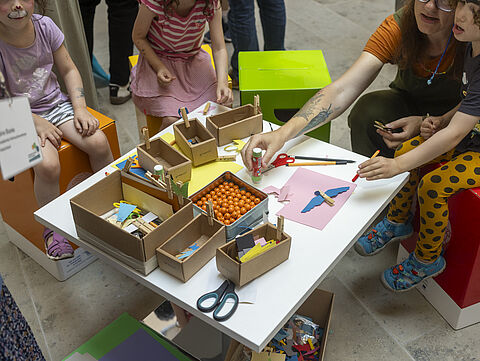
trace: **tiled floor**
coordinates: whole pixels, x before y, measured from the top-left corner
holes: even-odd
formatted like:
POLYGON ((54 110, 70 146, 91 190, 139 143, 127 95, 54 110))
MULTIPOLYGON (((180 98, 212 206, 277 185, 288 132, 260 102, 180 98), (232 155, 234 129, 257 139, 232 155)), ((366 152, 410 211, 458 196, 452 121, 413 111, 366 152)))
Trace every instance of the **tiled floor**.
MULTIPOLYGON (((480 360, 480 324, 455 332, 418 292, 414 291, 398 295, 391 294, 382 287, 379 280, 380 272, 395 261, 396 247, 392 246, 375 257, 362 258, 353 251, 348 252, 322 284, 322 288, 335 292, 336 298, 326 353, 326 361, 400 360, 439 361, 480 360)), ((0 272, 32 328, 48 361, 58 361, 84 342, 123 312, 128 312, 135 317, 143 318, 162 301, 160 297, 100 261, 96 262, 64 282, 58 282, 48 273, 10 243, 0 220, 0 272)), ((383 19, 393 11, 394 0, 286 0, 288 21, 286 45, 288 49, 323 49, 332 78, 338 78, 354 61, 361 51, 369 35, 383 19)), ((138 142, 134 108, 131 102, 118 106, 111 106, 108 101, 108 90, 99 88, 100 111, 117 120, 117 126, 122 152, 129 150, 138 142)), ((108 56, 105 6, 103 2, 97 11, 95 55, 107 70, 108 56)), ((351 148, 346 122, 348 111, 332 123, 332 143, 347 148, 351 148)), ((396 69, 387 65, 369 89, 385 88, 393 77, 396 69)))

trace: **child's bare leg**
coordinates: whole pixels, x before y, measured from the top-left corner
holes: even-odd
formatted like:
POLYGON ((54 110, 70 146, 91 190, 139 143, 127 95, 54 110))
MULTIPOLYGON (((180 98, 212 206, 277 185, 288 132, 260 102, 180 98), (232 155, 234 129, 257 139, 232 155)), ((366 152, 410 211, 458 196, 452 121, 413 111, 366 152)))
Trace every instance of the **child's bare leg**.
POLYGON ((34 185, 34 191, 39 206, 42 207, 54 199, 59 196, 59 186, 60 164, 57 150, 48 139, 42 149, 43 161, 33 168, 35 174, 34 185))
POLYGON ((177 121, 178 121, 179 118, 175 117, 162 117, 161 120, 161 126, 159 130, 160 131, 168 127, 177 121))
POLYGON ((95 172, 101 169, 113 161, 113 158, 108 141, 104 133, 99 128, 92 136, 83 136, 75 129, 73 120, 60 125, 59 128, 62 131, 65 138, 81 150, 88 154, 92 170, 95 172))

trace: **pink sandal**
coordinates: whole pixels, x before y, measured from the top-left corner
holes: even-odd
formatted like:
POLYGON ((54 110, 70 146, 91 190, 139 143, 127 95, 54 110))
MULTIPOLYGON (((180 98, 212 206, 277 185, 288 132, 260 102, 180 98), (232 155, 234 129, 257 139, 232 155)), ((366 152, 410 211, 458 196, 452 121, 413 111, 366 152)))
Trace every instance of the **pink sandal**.
POLYGON ((74 251, 71 245, 68 240, 59 234, 46 227, 43 233, 43 238, 45 243, 46 253, 47 257, 53 260, 58 260, 70 258, 74 257, 74 251), (52 237, 52 242, 48 245, 49 238, 52 237))

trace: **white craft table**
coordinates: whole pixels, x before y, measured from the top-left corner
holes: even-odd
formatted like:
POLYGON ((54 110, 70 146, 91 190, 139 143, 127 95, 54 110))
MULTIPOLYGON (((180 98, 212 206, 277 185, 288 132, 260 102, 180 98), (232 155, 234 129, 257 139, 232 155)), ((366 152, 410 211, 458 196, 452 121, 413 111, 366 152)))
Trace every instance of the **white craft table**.
MULTIPOLYGON (((257 288, 255 304, 240 304, 234 315, 225 322, 218 322, 212 319, 212 313, 206 314, 197 310, 196 303, 199 296, 221 284, 221 279, 213 259, 186 283, 182 282, 157 268, 146 277, 91 245, 78 238, 73 219, 69 199, 105 177, 105 171, 110 172, 114 170, 109 166, 93 175, 86 180, 35 212, 36 219, 44 225, 58 232, 73 242, 90 251, 117 269, 160 295, 184 308, 195 316, 255 351, 260 352, 298 308, 302 304, 388 203, 407 180, 409 174, 405 173, 387 181, 359 182, 354 192, 341 209, 322 231, 299 224, 285 219, 285 231, 293 238, 289 259, 244 287, 257 288)), ((358 164, 367 158, 335 146, 312 138, 302 137, 286 144, 282 151, 292 148, 292 143, 298 143, 290 154, 307 155, 358 160, 356 164, 308 167, 312 170, 348 181, 354 176, 358 164)), ((270 184, 280 188, 298 168, 292 167, 282 167, 270 171, 264 175, 262 182, 255 187, 262 189, 270 184)), ((269 221, 276 224, 275 213, 283 206, 271 195, 269 201, 269 221)), ((249 175, 243 168, 237 175, 247 182, 251 182, 249 175)), ((198 110, 188 115, 205 121, 205 117, 199 115, 198 110)), ((265 122, 264 131, 270 130, 270 126, 265 122)), ((163 132, 173 132, 171 127, 163 132)), ((236 160, 242 163, 240 154, 236 160)))

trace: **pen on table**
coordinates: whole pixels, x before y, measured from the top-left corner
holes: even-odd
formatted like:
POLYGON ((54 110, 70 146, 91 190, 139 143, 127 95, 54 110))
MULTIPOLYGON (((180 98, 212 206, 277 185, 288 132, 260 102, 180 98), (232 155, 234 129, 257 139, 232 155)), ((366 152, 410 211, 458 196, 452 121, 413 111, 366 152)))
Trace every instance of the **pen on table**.
POLYGON ((301 166, 307 166, 326 165, 339 165, 343 164, 344 165, 348 163, 345 161, 313 161, 311 162, 306 162, 292 163, 288 163, 285 165, 290 167, 301 166))
MULTIPOLYGON (((317 157, 303 156, 294 155, 291 157, 294 157, 296 159, 306 160, 319 161, 331 161, 340 162, 351 163, 355 163, 355 161, 353 160, 340 159, 328 158, 317 157)), ((342 164, 344 163, 339 163, 342 164)))
MULTIPOLYGON (((377 150, 371 157, 370 159, 372 159, 376 157, 380 152, 380 150, 377 150)), ((354 182, 358 179, 359 175, 358 173, 353 177, 352 182, 354 182)))

